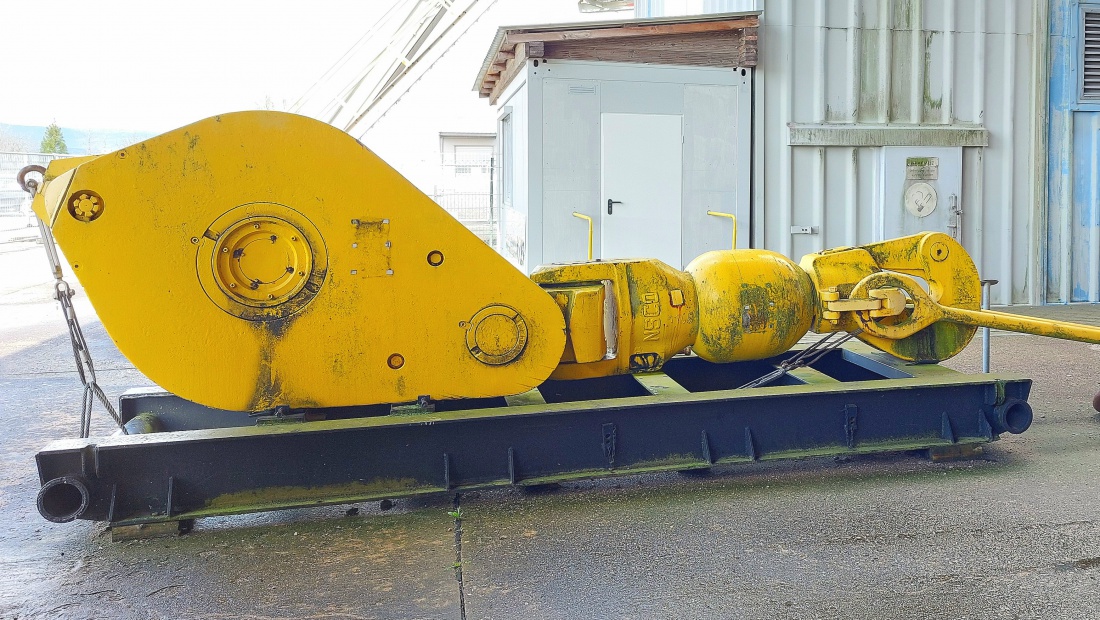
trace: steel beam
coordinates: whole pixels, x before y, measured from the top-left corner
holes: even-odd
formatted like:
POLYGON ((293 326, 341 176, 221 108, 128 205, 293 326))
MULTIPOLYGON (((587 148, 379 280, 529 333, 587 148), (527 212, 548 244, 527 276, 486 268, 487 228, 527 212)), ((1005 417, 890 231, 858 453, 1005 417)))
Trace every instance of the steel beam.
MULTIPOLYGON (((643 383, 660 384, 659 394, 557 402, 570 397, 551 385, 540 388, 548 403, 425 413, 272 424, 55 441, 36 455, 41 481, 40 510, 55 521, 76 518, 135 524, 509 485, 527 485, 638 472, 705 468, 716 464, 814 456, 911 450, 989 442, 1004 432, 1023 432, 1032 414, 1026 404, 1031 380, 1001 375, 963 375, 938 367, 881 368, 882 359, 845 352, 850 359, 837 358, 817 369, 835 378, 842 377, 840 362, 902 378, 808 383, 789 377, 794 384, 746 390, 670 391, 666 380, 634 382, 644 394, 643 383)), ((696 380, 707 373, 694 368, 696 380)))

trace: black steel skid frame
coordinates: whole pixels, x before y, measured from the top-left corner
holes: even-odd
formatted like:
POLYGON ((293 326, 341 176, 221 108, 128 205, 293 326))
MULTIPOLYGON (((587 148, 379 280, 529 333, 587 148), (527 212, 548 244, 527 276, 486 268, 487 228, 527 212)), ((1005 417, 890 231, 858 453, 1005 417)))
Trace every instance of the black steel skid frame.
MULTIPOLYGON (((715 464, 828 455, 900 451, 978 444, 995 440, 1000 433, 1025 431, 1032 418, 1027 401, 1031 380, 999 375, 965 375, 938 368, 906 367, 878 356, 838 350, 818 368, 835 379, 819 382, 787 376, 786 385, 742 390, 713 388, 721 382, 665 393, 638 395, 632 376, 589 381, 592 393, 626 396, 577 401, 586 390, 584 381, 540 386, 546 403, 508 407, 502 398, 476 402, 482 408, 255 425, 247 414, 206 410, 217 428, 55 441, 36 455, 41 482, 39 509, 48 520, 66 521, 78 518, 130 525, 287 508, 333 504, 508 485, 531 485, 636 472, 708 468, 715 464), (856 381, 835 380, 843 363, 871 374, 856 381)), ((136 394, 121 400, 125 418, 156 411, 171 423, 173 413, 188 412, 187 419, 203 419, 202 407, 167 394, 136 394)), ((709 374, 739 379, 779 361, 753 362, 754 366, 708 365, 694 358, 679 367, 686 386, 709 374)), ((676 376, 671 361, 667 376, 676 376)))

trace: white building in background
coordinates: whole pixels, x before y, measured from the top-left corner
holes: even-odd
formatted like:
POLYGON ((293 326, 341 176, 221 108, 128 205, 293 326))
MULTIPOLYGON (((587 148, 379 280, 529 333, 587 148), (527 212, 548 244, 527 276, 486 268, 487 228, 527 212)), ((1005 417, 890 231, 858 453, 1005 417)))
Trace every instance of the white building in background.
MULTIPOLYGON (((941 230, 957 236, 974 258, 983 277, 999 280, 992 297, 999 304, 1070 301, 1051 252, 1065 216, 1048 211, 1047 153, 1050 13, 1068 0, 979 0, 637 0, 634 13, 580 13, 576 1, 463 0, 436 23, 437 35, 399 67, 388 65, 371 84, 382 86, 366 106, 358 95, 315 96, 312 102, 348 101, 331 119, 303 104, 301 110, 350 131, 430 195, 460 194, 487 179, 473 158, 485 156, 492 134, 500 133, 494 156, 509 164, 488 171, 505 205, 493 196, 493 217, 505 207, 503 253, 528 271, 541 262, 585 259, 586 223, 572 216, 574 210, 594 217, 597 258, 642 252, 684 264, 702 250, 729 245, 732 223, 706 211, 738 215, 738 246, 764 247, 795 257, 830 247, 861 244, 922 229, 941 230), (553 56, 554 41, 534 35, 588 29, 560 23, 599 20, 618 28, 754 17, 759 23, 742 40, 754 42, 755 58, 736 67, 673 59, 590 55, 553 56), (606 203, 620 200, 618 186, 663 203, 642 208, 643 219, 618 232, 603 226, 629 207, 606 203), (511 48, 499 45, 509 30, 525 31, 523 63, 509 65, 511 48), (642 248, 621 244, 641 240, 642 248)), ((1076 243, 1065 247, 1072 255, 1097 251, 1076 243)), ((436 19, 426 8, 417 28, 436 19)), ((442 1, 403 2, 431 8, 442 1)), ((695 51, 706 50, 705 42, 693 41, 695 51)), ((590 7, 615 2, 584 0, 590 7)), ((1100 286, 1081 286, 1099 296, 1100 286)))
POLYGON ((633 3, 620 0, 553 0, 398 0, 382 19, 291 109, 327 122, 357 138, 494 247, 499 226, 491 183, 496 127, 496 115, 470 87, 483 58, 487 44, 499 26, 512 23, 597 21, 632 15, 633 3))
POLYGON ((516 216, 505 210, 505 236, 526 235, 521 241, 505 239, 505 249, 524 247, 527 270, 540 262, 585 259, 583 241, 559 234, 574 210, 594 217, 598 259, 645 253, 683 264, 721 241, 716 231, 730 232, 728 226, 706 211, 734 212, 738 218, 738 245, 771 249, 795 258, 830 247, 862 244, 923 230, 939 230, 956 236, 973 256, 983 277, 1001 281, 993 290, 994 304, 1043 302, 1045 173, 1045 47, 1046 7, 1045 1, 873 0, 732 0, 645 0, 636 5, 643 18, 581 29, 584 34, 540 23, 501 30, 488 48, 489 54, 524 56, 524 66, 494 75, 492 66, 481 67, 482 93, 506 122, 521 109, 528 119, 516 118, 516 216), (619 201, 617 185, 644 185, 655 175, 644 164, 658 155, 634 149, 634 177, 623 181, 615 131, 663 135, 656 125, 665 116, 680 119, 680 163, 666 158, 664 185, 679 183, 679 199, 636 207, 650 219, 625 226, 628 203, 607 213, 607 200, 619 201), (753 45, 752 63, 698 65, 714 46, 733 46, 715 30, 702 39, 691 38, 717 21, 759 20, 743 29, 742 41, 753 45), (743 72, 747 103, 727 104, 699 89, 739 83, 743 72), (652 127, 615 130, 621 113, 652 127), (619 236, 643 242, 643 247, 622 247, 619 236), (736 121, 712 113, 723 105, 736 121))

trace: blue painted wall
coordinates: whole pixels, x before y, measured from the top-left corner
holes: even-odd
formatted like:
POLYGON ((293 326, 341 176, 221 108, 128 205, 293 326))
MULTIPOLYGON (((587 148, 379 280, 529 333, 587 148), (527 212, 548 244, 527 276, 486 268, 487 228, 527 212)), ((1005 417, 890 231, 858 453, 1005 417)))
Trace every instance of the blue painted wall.
POLYGON ((1051 0, 1050 39, 1051 72, 1050 76, 1049 111, 1048 179, 1049 183, 1046 240, 1046 281, 1045 300, 1050 303, 1100 301, 1100 164, 1100 101, 1081 102, 1079 78, 1081 15, 1083 9, 1100 11, 1100 2, 1082 2, 1078 0, 1051 0))

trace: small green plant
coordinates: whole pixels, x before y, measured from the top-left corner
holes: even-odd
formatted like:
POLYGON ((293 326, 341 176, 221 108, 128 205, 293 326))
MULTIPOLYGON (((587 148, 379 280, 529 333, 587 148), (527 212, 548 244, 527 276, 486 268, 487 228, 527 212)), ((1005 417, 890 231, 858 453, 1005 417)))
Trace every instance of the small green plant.
POLYGON ((456 509, 447 513, 448 515, 457 520, 462 518, 463 514, 460 507, 456 509))
POLYGON ((45 153, 52 153, 67 154, 68 150, 61 130, 57 124, 53 121, 46 129, 40 147, 40 152, 45 153))

